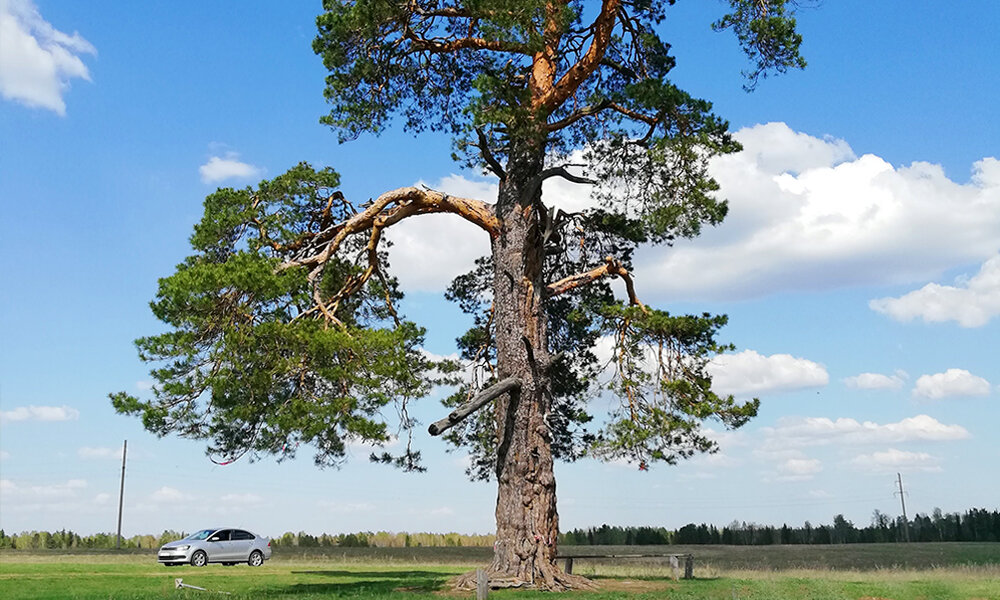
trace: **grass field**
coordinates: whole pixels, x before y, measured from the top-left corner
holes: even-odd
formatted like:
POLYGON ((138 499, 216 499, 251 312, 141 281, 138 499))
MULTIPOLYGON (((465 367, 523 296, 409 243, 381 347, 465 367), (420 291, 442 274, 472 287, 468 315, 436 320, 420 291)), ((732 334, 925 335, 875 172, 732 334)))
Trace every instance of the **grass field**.
MULTIPOLYGON (((364 598, 394 600, 438 600, 475 597, 472 593, 450 592, 448 579, 482 563, 489 549, 410 548, 390 552, 368 549, 343 549, 320 556, 276 550, 275 558, 256 570, 245 565, 165 568, 156 563, 152 553, 0 553, 0 598, 7 599, 109 599, 282 598, 302 600, 325 598, 364 598), (174 579, 210 590, 175 589, 174 579), (226 597, 214 592, 231 592, 226 597)), ((601 588, 595 592, 577 592, 563 596, 585 600, 648 600, 663 598, 682 600, 1000 600, 1000 544, 914 544, 902 546, 796 547, 771 547, 752 549, 725 547, 669 547, 668 552, 693 550, 698 560, 693 581, 673 581, 665 565, 634 561, 578 561, 574 571, 593 578, 601 588), (836 568, 802 567, 826 555, 836 568), (853 557, 838 552, 843 548, 858 550, 853 557)), ((492 592, 490 597, 501 600, 553 598, 552 593, 506 590, 492 592)))

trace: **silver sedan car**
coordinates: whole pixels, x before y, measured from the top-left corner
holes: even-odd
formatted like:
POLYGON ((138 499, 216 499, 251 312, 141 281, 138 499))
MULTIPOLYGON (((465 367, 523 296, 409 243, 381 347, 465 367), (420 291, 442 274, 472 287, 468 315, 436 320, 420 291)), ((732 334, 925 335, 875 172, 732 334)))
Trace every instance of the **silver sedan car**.
POLYGON ((232 528, 212 528, 199 531, 181 540, 168 543, 161 547, 158 553, 158 561, 166 566, 185 564, 201 567, 209 563, 221 563, 227 566, 245 562, 252 566, 261 566, 272 554, 270 539, 245 530, 232 528))

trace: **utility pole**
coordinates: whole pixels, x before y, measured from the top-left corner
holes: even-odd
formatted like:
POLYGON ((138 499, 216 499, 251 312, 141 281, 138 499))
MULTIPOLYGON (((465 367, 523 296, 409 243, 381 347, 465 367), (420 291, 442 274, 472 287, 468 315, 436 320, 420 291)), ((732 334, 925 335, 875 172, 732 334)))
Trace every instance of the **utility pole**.
POLYGON ((908 520, 905 507, 904 491, 900 473, 897 473, 898 492, 894 492, 894 494, 898 493, 900 498, 903 518, 903 525, 904 541, 909 543, 909 533, 908 520))
POLYGON ((120 549, 121 545, 121 534, 122 514, 125 476, 127 445, 127 440, 125 440, 123 445, 121 478, 119 504, 116 543, 116 549, 120 549))

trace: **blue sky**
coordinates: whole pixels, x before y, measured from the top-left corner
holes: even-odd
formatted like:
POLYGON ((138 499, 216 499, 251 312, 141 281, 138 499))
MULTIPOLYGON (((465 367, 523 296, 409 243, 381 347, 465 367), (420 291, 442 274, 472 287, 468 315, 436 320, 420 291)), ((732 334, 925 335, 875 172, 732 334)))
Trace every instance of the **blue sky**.
MULTIPOLYGON (((624 465, 585 461, 556 467, 562 528, 607 524, 680 526, 688 522, 829 523, 837 512, 866 525, 874 509, 897 515, 896 472, 903 475, 909 513, 1000 506, 1000 359, 1000 108, 1000 67, 996 58, 1000 8, 994 1, 826 2, 799 12, 808 69, 763 81, 752 95, 741 91, 743 60, 732 37, 709 30, 721 2, 683 0, 664 23, 678 60, 676 83, 712 102, 746 146, 743 153, 717 161, 712 168, 732 206, 727 222, 696 240, 640 253, 634 275, 643 301, 673 311, 714 311, 731 316, 722 337, 739 348, 713 364, 718 390, 763 400, 759 417, 737 433, 715 430, 721 453, 646 472, 624 465)), ((341 145, 317 120, 324 113, 322 65, 309 49, 319 3, 144 2, 134 3, 0 0, 0 529, 114 531, 123 440, 129 440, 123 530, 128 535, 233 522, 268 535, 368 530, 489 532, 493 529, 494 486, 464 479, 464 457, 421 432, 417 440, 431 471, 416 476, 368 464, 364 448, 341 470, 317 470, 304 447, 296 461, 213 465, 200 442, 151 436, 136 419, 115 415, 106 394, 121 390, 142 394, 150 383, 131 341, 162 329, 147 309, 157 284, 183 258, 204 197, 218 186, 244 186, 281 173, 301 160, 339 170, 347 196, 361 199, 414 182, 490 201, 496 182, 450 163, 448 139, 387 134, 341 145)), ((427 351, 449 355, 465 321, 440 295, 446 283, 486 250, 483 239, 444 217, 420 217, 392 230, 392 261, 408 294, 405 310, 428 328, 427 351)), ((547 201, 569 207, 586 202, 578 187, 556 182, 545 189, 547 201)), ((446 413, 432 398, 415 415, 427 424, 446 413)))

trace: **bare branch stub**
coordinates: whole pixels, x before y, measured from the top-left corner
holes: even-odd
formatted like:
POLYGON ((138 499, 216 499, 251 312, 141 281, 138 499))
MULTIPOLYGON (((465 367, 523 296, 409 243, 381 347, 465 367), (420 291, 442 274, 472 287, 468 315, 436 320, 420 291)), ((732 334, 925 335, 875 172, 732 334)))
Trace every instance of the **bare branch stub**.
POLYGON ((513 392, 521 388, 521 381, 515 377, 509 377, 485 389, 475 396, 468 402, 458 407, 445 418, 429 425, 428 432, 433 436, 437 436, 463 420, 486 404, 504 393, 513 392))

